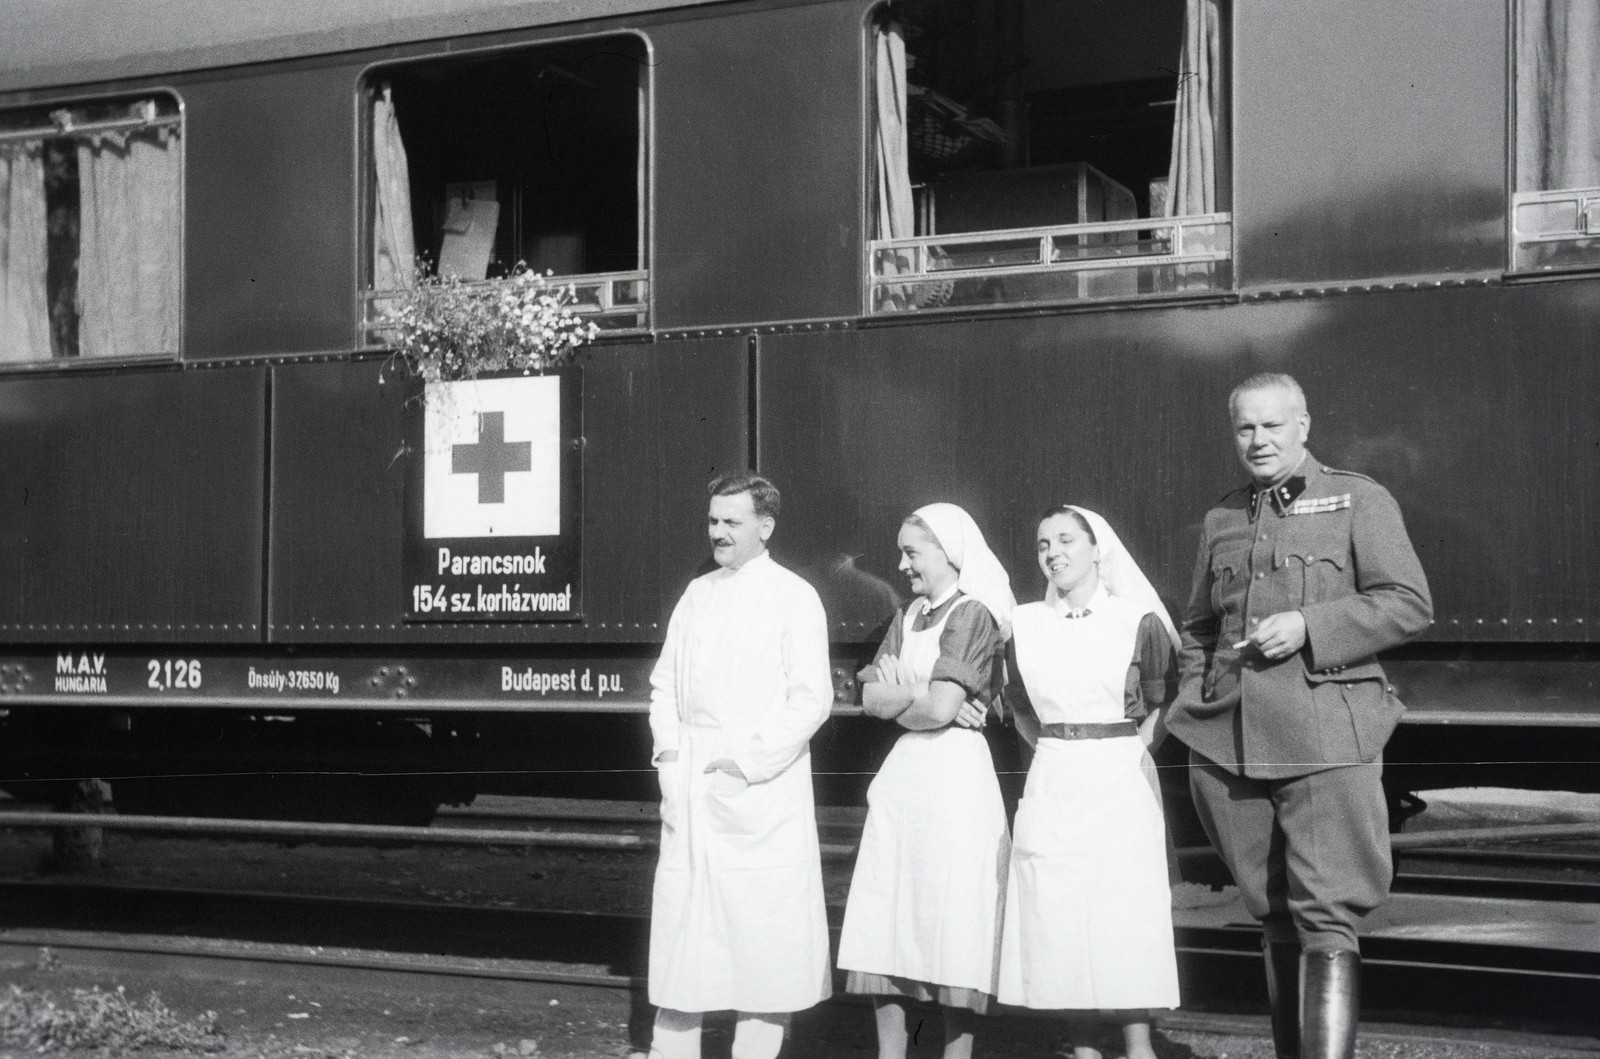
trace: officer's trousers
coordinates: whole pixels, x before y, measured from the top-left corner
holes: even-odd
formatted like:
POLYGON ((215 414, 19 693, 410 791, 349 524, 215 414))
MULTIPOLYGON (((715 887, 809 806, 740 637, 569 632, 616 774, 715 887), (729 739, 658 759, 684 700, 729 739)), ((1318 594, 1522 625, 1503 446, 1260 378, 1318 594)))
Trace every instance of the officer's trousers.
POLYGON ((1355 924, 1387 898, 1393 874, 1386 803, 1381 784, 1382 762, 1337 767, 1294 778, 1265 780, 1238 776, 1191 751, 1190 787, 1205 832, 1236 880, 1247 910, 1260 922, 1269 941, 1299 941, 1304 949, 1359 951, 1355 924))

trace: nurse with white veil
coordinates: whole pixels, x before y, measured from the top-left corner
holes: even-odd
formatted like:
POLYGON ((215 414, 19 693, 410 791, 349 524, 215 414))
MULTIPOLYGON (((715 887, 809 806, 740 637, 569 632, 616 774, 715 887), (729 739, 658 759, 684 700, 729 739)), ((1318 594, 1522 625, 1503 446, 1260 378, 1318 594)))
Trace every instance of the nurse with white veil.
POLYGON ((1015 604, 1008 577, 970 516, 958 506, 940 503, 918 509, 901 527, 898 543, 915 598, 898 613, 872 665, 861 673, 865 710, 904 729, 869 789, 867 816, 841 932, 837 966, 848 971, 847 991, 874 997, 880 1059, 902 1059, 907 1049, 906 1009, 912 1003, 934 1003, 942 1009, 945 1032, 944 1059, 964 1059, 972 1053, 974 1015, 985 1011, 997 988, 1000 922, 1009 852, 1006 813, 982 723, 1002 681, 1005 634, 1015 604))
POLYGON ((1106 1017, 1122 1025, 1127 1059, 1156 1059, 1149 1040, 1149 1010, 1177 1007, 1179 1001, 1161 799, 1146 741, 1159 737, 1160 714, 1176 693, 1176 632, 1156 592, 1103 517, 1065 504, 1046 513, 1037 530, 1037 558, 1050 586, 1044 601, 1019 606, 1013 616, 1012 679, 1006 697, 1019 730, 1036 750, 1017 813, 1003 935, 999 998, 1003 1003, 1073 1013, 1076 1059, 1100 1059, 1090 1042, 1087 1023, 1106 1017))

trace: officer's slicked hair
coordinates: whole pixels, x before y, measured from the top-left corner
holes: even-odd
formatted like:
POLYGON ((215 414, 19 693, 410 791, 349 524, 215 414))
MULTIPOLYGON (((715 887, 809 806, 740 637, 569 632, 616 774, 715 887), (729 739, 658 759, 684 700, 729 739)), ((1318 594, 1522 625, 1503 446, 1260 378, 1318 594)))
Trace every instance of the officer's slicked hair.
POLYGON ((777 518, 781 502, 781 495, 776 486, 766 479, 753 473, 744 472, 719 477, 710 483, 709 491, 712 496, 732 496, 746 492, 750 493, 755 514, 759 518, 777 518))
POLYGON ((1295 378, 1287 373, 1263 372, 1251 376, 1239 383, 1231 392, 1228 401, 1228 410, 1230 418, 1235 414, 1237 401, 1241 394, 1265 389, 1280 388, 1288 391, 1294 403, 1294 410, 1300 415, 1308 412, 1307 401, 1303 390, 1295 378))

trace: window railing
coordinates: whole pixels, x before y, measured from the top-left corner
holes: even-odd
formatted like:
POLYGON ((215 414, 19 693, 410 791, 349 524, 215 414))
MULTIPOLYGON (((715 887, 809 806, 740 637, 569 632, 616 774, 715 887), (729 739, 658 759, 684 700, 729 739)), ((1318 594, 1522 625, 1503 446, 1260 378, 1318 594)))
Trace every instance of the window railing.
POLYGON ((1105 300, 1225 289, 1231 282, 1231 213, 1170 217, 925 236, 871 242, 871 312, 888 314, 943 308, 1016 305, 1059 300, 1105 300))
MULTIPOLYGON (((635 271, 548 277, 554 288, 572 288, 574 294, 573 311, 593 321, 603 332, 618 333, 645 330, 648 326, 649 276, 648 271, 635 271)), ((390 343, 385 331, 392 327, 390 308, 409 292, 403 290, 377 290, 366 292, 362 332, 364 346, 383 346, 390 343)), ((492 279, 461 284, 468 289, 492 289, 498 281, 492 279)))
POLYGON ((1513 193, 1512 201, 1513 272, 1600 267, 1600 187, 1513 193))

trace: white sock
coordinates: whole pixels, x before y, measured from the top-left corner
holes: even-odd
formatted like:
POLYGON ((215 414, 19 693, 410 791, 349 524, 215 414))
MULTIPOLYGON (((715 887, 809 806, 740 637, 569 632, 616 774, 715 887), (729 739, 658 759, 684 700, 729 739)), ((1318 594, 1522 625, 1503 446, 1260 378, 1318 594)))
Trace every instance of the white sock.
POLYGON ((731 1052, 731 1059, 776 1059, 782 1046, 789 1017, 787 1013, 748 1014, 740 1013, 736 1027, 731 1052))
POLYGON ((654 1024, 649 1059, 701 1059, 701 1044, 702 1014, 683 1012, 666 1008, 658 1008, 654 1024))

